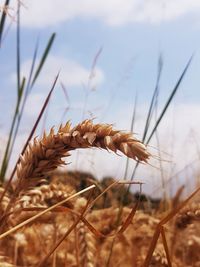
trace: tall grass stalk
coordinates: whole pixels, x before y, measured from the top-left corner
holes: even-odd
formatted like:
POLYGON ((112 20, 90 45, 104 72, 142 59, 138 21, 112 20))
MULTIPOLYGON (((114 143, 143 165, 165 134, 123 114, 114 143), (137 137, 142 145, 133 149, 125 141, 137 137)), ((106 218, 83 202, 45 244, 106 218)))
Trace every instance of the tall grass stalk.
MULTIPOLYGON (((4 28, 6 20, 7 14, 6 12, 2 12, 1 18, 0 21, 0 47, 1 47, 3 36, 4 28)), ((10 6, 9 5, 10 0, 6 0, 4 6, 6 7, 10 6)))
MULTIPOLYGON (((20 1, 18 1, 17 17, 16 38, 16 62, 17 68, 16 66, 17 86, 17 98, 14 112, 8 136, 8 138, 3 157, 0 170, 0 181, 2 182, 5 180, 6 174, 13 149, 17 136, 22 116, 24 112, 24 108, 28 97, 36 81, 40 74, 46 60, 55 38, 55 33, 52 34, 42 55, 41 59, 37 68, 34 75, 33 75, 38 48, 38 41, 36 45, 29 74, 28 81, 26 85, 26 77, 21 78, 21 55, 20 46, 21 48, 20 39, 21 39, 20 32, 21 27, 20 24, 20 1)), ((0 41, 1 43, 3 31, 7 13, 3 12, 1 17, 0 26, 0 41)), ((5 4, 7 7, 10 1, 6 1, 5 4)))
MULTIPOLYGON (((21 155, 23 155, 29 143, 32 138, 39 123, 46 108, 49 102, 51 96, 55 87, 59 74, 58 74, 55 79, 53 83, 52 87, 44 103, 43 107, 42 107, 38 117, 26 142, 22 150, 21 155)), ((0 198, 0 204, 3 199, 3 198, 9 187, 10 186, 13 179, 16 171, 17 169, 17 164, 19 163, 20 159, 20 157, 19 157, 12 172, 10 177, 0 198)), ((9 204, 6 209, 5 214, 2 215, 0 219, 0 222, 2 219, 8 211, 10 206, 12 203, 12 198, 9 204)), ((15 197, 13 194, 13 198, 15 197)))
MULTIPOLYGON (((143 141, 146 145, 148 145, 155 133, 155 132, 163 118, 165 114, 175 95, 177 91, 180 87, 182 81, 185 76, 192 61, 193 57, 193 54, 187 63, 177 82, 170 95, 165 104, 163 109, 158 117, 157 121, 155 123, 151 132, 146 141, 146 136, 145 132, 147 132, 150 126, 148 117, 152 116, 153 113, 149 111, 147 118, 144 132, 143 141), (146 129, 146 125, 147 125, 147 129, 146 129), (150 114, 152 115, 149 115, 150 114)), ((131 180, 133 180, 135 176, 136 171, 139 165, 139 162, 137 162, 134 168, 132 173, 131 180)), ((156 87, 151 102, 151 103, 154 102, 154 100, 156 96, 155 91, 156 91, 156 87)), ((158 78, 160 75, 158 71, 158 73, 158 78)), ((159 80, 160 79, 157 79, 157 83, 159 80)), ((149 110, 151 109, 152 103, 149 110)))

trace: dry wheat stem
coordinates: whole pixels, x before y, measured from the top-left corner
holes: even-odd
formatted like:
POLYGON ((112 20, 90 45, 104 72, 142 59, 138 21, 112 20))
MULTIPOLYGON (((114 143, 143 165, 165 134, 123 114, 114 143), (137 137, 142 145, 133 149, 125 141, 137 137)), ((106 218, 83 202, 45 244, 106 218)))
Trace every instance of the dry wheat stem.
POLYGON ((20 161, 17 167, 17 176, 24 183, 22 183, 26 188, 25 180, 29 184, 31 179, 35 181, 40 178, 50 171, 65 163, 61 158, 69 156, 69 151, 80 148, 96 147, 106 149, 115 152, 120 151, 127 156, 136 160, 147 162, 150 156, 145 146, 141 142, 136 139, 129 133, 125 133, 117 130, 113 130, 112 126, 107 124, 93 124, 91 120, 85 120, 72 129, 69 121, 64 127, 61 125, 57 133, 52 129, 48 135, 44 134, 40 140, 34 138, 34 142, 29 144, 24 154, 20 156, 20 161))

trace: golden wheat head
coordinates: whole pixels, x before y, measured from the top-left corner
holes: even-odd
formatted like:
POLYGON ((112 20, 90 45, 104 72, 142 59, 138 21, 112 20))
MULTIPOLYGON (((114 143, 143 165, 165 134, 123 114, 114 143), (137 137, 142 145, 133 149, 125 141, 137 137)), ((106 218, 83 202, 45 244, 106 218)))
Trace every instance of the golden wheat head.
POLYGON ((91 120, 86 120, 72 128, 68 121, 65 126, 61 126, 56 134, 53 127, 47 136, 45 132, 41 139, 34 139, 33 143, 30 142, 25 152, 21 157, 17 169, 17 175, 19 179, 34 178, 40 178, 50 171, 65 163, 62 158, 70 155, 68 151, 80 148, 85 148, 96 147, 106 149, 115 152, 120 151, 127 156, 135 160, 146 162, 150 155, 147 151, 146 147, 129 133, 125 133, 118 130, 113 130, 112 125, 104 124, 93 124, 91 120))

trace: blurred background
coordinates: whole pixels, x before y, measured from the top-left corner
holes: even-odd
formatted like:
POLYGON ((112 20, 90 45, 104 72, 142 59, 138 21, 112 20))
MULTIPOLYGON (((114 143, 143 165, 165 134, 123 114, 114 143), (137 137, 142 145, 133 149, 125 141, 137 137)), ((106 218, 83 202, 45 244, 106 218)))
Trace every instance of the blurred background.
MULTIPOLYGON (((152 100, 153 98, 153 108, 146 138, 146 142, 164 109, 163 117, 147 146, 154 157, 148 164, 140 166, 134 176, 138 180, 145 182, 142 191, 158 196, 162 195, 163 190, 169 195, 173 195, 182 184, 186 185, 186 193, 191 192, 199 181, 199 173, 200 147, 199 143, 200 131, 200 74, 200 56, 199 52, 200 42, 200 0, 106 0, 75 0, 71 1, 65 0, 21 1, 11 0, 6 10, 7 14, 3 33, 1 37, 0 60, 0 84, 1 88, 0 99, 0 138, 1 142, 0 155, 2 162, 15 111, 15 107, 19 94, 19 87, 25 77, 27 82, 31 71, 31 66, 35 57, 35 70, 40 63, 49 40, 54 32, 50 49, 37 78, 28 93, 11 153, 6 176, 10 174, 45 100, 58 72, 60 73, 56 86, 47 108, 36 131, 36 136, 41 136, 42 132, 69 120, 75 125, 85 119, 94 119, 95 123, 111 123, 118 129, 128 131, 132 130, 138 139, 142 140, 152 100), (192 55, 193 57, 185 74, 183 72, 192 55), (184 77, 180 80, 182 73, 184 77)), ((72 152, 72 157, 66 160, 72 163, 67 166, 67 170, 79 170, 89 172, 99 179, 105 176, 130 179, 134 171, 135 163, 130 160, 128 164, 125 157, 94 149, 72 152)), ((6 2, 0 0, 1 13, 6 2)))

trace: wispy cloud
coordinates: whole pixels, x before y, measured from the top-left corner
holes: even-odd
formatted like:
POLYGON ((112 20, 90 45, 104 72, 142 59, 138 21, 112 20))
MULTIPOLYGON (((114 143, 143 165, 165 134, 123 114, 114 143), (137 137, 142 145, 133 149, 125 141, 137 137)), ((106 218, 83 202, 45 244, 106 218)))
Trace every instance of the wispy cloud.
MULTIPOLYGON (((73 60, 68 59, 55 56, 49 56, 43 70, 42 71, 37 84, 44 86, 48 85, 47 86, 51 85, 52 81, 59 71, 60 73, 59 78, 64 84, 70 88, 71 87, 82 86, 83 84, 86 85, 88 84, 88 81, 90 81, 90 85, 92 88, 95 87, 104 81, 104 74, 102 70, 97 67, 95 69, 93 73, 93 77, 91 78, 90 79, 91 74, 91 70, 86 68, 79 63, 73 60)), ((22 65, 22 74, 26 77, 28 76, 28 72, 30 69, 32 60, 26 60, 22 65)), ((16 81, 15 80, 15 75, 17 74, 12 74, 12 80, 16 81)), ((37 61, 36 64, 37 66, 37 61)))
POLYGON ((31 117, 29 118, 35 117, 38 113, 39 115, 39 111, 40 111, 42 106, 43 106, 46 96, 45 94, 39 93, 32 93, 30 97, 28 97, 27 102, 25 108, 25 114, 28 118, 31 117))
POLYGON ((36 0, 33 1, 29 0, 24 0, 23 3, 27 8, 22 10, 22 25, 33 28, 42 28, 58 24, 75 18, 94 19, 98 19, 111 26, 116 26, 128 23, 142 22, 151 23, 158 23, 162 21, 170 21, 178 18, 186 14, 193 13, 200 13, 200 0, 147 0, 149 1, 141 0, 105 0, 107 1, 99 0, 76 0, 72 1, 60 0, 42 0, 44 1, 36 0))

